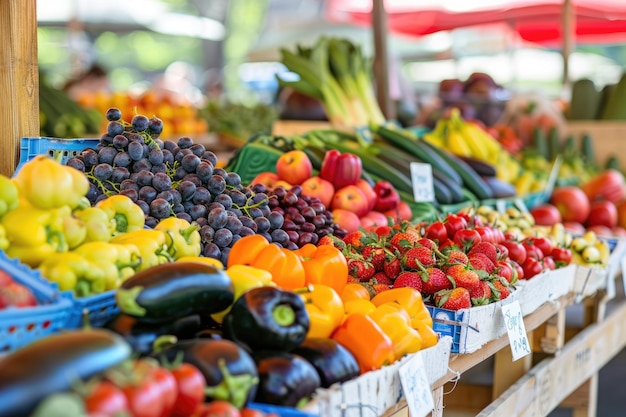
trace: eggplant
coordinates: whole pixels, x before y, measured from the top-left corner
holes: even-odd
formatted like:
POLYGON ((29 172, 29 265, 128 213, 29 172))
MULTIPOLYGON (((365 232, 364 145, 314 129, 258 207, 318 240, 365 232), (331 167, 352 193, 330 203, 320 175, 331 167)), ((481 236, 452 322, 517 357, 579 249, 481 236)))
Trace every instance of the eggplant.
POLYGON ((259 351, 252 354, 257 365, 259 376, 259 385, 254 402, 293 407, 301 407, 307 403, 315 392, 321 385, 320 377, 314 366, 301 356, 289 352, 277 351, 259 351))
POLYGON ((247 347, 249 351, 262 350, 275 350, 290 351, 300 344, 305 338, 310 326, 310 319, 303 300, 299 294, 274 287, 265 286, 250 289, 237 299, 230 310, 223 319, 222 328, 224 337, 247 347))
POLYGON ((54 393, 69 390, 77 380, 86 380, 130 358, 132 350, 122 337, 111 331, 103 329, 90 329, 54 334, 0 358, 0 417, 14 417, 29 416, 38 404, 45 398, 54 393))
POLYGON ((333 339, 327 338, 308 338, 298 347, 292 353, 299 355, 310 362, 319 374, 322 388, 327 388, 336 383, 342 383, 357 377, 360 373, 359 365, 353 355, 344 347, 333 339))
POLYGON ((170 322, 176 319, 194 314, 207 315, 222 311, 232 304, 234 296, 232 283, 226 272, 218 269, 211 265, 193 262, 175 262, 155 266, 139 272, 123 282, 116 292, 116 300, 121 311, 136 318, 140 321, 149 323, 170 322))
POLYGON ((134 317, 124 313, 120 313, 105 323, 103 327, 121 335, 131 347, 134 352, 142 356, 148 355, 153 351, 154 343, 160 336, 169 335, 175 336, 178 340, 185 339, 189 339, 195 337, 196 333, 202 330, 202 324, 199 315, 193 315, 180 318, 171 323, 143 323, 139 321, 134 317))
POLYGON ((187 340, 183 340, 167 347, 151 356, 161 361, 165 359, 170 362, 180 359, 181 352, 183 361, 196 366, 204 376, 207 384, 206 396, 208 400, 223 400, 228 401, 239 408, 243 407, 255 397, 259 380, 256 365, 251 356, 241 347, 230 340, 213 338, 198 338, 187 340))

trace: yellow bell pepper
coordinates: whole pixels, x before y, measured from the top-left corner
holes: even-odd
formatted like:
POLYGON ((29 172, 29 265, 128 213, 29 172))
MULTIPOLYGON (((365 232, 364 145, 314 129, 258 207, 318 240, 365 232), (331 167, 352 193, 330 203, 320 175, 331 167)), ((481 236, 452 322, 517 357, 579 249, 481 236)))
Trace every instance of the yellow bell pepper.
POLYGON ((84 209, 74 211, 74 216, 84 222, 86 227, 86 234, 85 241, 109 241, 114 233, 116 225, 115 221, 109 218, 107 214, 103 209, 96 207, 89 207, 84 209))
POLYGON ((395 303, 404 308, 411 320, 411 327, 418 331, 422 339, 422 349, 436 345, 438 341, 438 337, 432 328, 433 324, 432 318, 424 302, 420 292, 410 287, 402 287, 400 288, 393 288, 387 291, 382 292, 373 297, 371 301, 374 305, 379 306, 386 303, 395 303))
POLYGON ((70 215, 63 218, 62 223, 63 221, 62 227, 65 238, 69 249, 73 249, 81 244, 85 241, 87 234, 87 228, 85 224, 82 220, 70 215))
POLYGON ((396 359, 400 359, 407 354, 414 353, 420 350, 422 346, 422 339, 418 331, 411 327, 411 319, 406 310, 397 303, 390 302, 379 305, 370 316, 381 328, 386 335, 391 339, 394 353, 396 359))
POLYGON ((187 256, 199 256, 202 250, 201 241, 201 237, 199 231, 200 228, 197 223, 190 223, 186 220, 175 217, 170 217, 161 220, 156 226, 155 230, 163 231, 166 235, 166 243, 168 247, 168 251, 174 260, 187 256))
POLYGON ((134 245, 139 251, 142 262, 136 269, 138 271, 144 270, 157 265, 170 262, 171 258, 167 251, 166 236, 162 231, 155 230, 142 229, 119 235, 113 238, 109 243, 115 243, 129 245, 134 245))
POLYGON ((95 293, 118 288, 122 281, 123 275, 121 271, 120 253, 117 245, 106 242, 87 242, 75 249, 74 252, 89 261, 95 264, 104 272, 104 276, 102 289, 98 291, 101 287, 99 281, 97 289, 92 289, 91 292, 95 293))
MULTIPOLYGON (((79 296, 91 295, 91 283, 98 282, 104 282, 104 271, 95 264, 89 261, 77 253, 70 252, 64 253, 56 253, 44 260, 38 268, 44 277, 50 281, 57 283, 60 290, 65 291, 72 290, 79 296), (88 282, 82 283, 78 283, 83 280, 88 282)), ((96 284, 97 289, 100 284, 96 284)))
MULTIPOLYGON (((233 285, 234 296, 233 303, 244 293, 248 290, 254 288, 273 285, 272 276, 268 271, 246 265, 234 265, 225 270, 231 280, 233 285)), ((221 324, 225 315, 231 310, 232 303, 228 308, 220 312, 210 315, 216 322, 221 324)))
POLYGON ((176 259, 176 262, 196 262, 203 263, 214 266, 218 269, 223 270, 224 266, 220 260, 213 258, 201 256, 186 256, 176 259))
POLYGON ((3 225, 0 224, 0 250, 4 250, 9 246, 9 242, 6 236, 6 233, 3 225))
POLYGON ((23 262, 35 268, 46 258, 56 252, 64 252, 68 250, 66 239, 62 232, 62 220, 71 213, 68 207, 52 210, 44 210, 32 207, 20 207, 7 213, 2 218, 1 223, 5 231, 6 238, 10 243, 6 249, 7 255, 12 258, 18 258, 23 262))
POLYGON ((341 251, 336 247, 329 245, 316 246, 312 244, 305 244, 299 249, 294 251, 297 255, 301 257, 305 273, 305 279, 307 284, 323 284, 332 287, 338 294, 342 294, 343 290, 347 283, 348 275, 348 271, 347 260, 341 251))
POLYGON ((13 179, 20 193, 32 206, 42 209, 52 209, 61 207, 66 205, 72 208, 77 207, 89 190, 89 182, 86 176, 78 170, 64 165, 45 155, 39 155, 25 164, 13 179))
POLYGON ((115 228, 113 234, 115 236, 121 234, 143 229, 145 225, 145 216, 143 210, 128 197, 124 195, 113 195, 103 200, 99 201, 95 206, 105 211, 110 220, 114 220, 115 228))
POLYGON ((13 181, 6 176, 0 175, 0 218, 7 212, 12 210, 16 208, 18 204, 18 191, 17 187, 13 181))
POLYGON ((344 306, 342 301, 338 294, 332 287, 322 284, 310 284, 310 291, 303 292, 302 295, 305 301, 305 308, 309 314, 310 322, 310 326, 306 338, 329 338, 332 333, 341 323, 344 317, 344 306))

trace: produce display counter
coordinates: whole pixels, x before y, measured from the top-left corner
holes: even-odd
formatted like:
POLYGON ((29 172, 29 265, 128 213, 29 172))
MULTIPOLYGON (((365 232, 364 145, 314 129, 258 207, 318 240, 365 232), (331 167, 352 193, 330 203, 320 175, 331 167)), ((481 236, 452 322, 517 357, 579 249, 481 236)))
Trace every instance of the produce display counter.
MULTIPOLYGON (((619 242, 613 253, 609 269, 569 274, 574 279, 573 286, 575 290, 543 303, 530 312, 525 311, 523 321, 533 353, 516 361, 512 360, 509 339, 507 333, 490 341, 471 354, 451 354, 446 374, 432 384, 432 389, 435 407, 431 417, 446 416, 461 417, 472 416, 489 417, 504 416, 546 416, 557 407, 572 408, 575 416, 596 416, 598 371, 626 346, 626 300, 615 298, 615 278, 621 279, 619 264, 624 257, 623 242, 619 242), (565 318, 579 312, 583 315, 582 324, 572 326, 565 318), (478 370, 480 375, 474 383, 465 381, 464 375, 478 370), (606 306, 610 300, 614 300, 610 314, 606 315, 606 306)), ((404 399, 383 413, 383 417, 401 417, 409 415, 407 403, 404 399)))

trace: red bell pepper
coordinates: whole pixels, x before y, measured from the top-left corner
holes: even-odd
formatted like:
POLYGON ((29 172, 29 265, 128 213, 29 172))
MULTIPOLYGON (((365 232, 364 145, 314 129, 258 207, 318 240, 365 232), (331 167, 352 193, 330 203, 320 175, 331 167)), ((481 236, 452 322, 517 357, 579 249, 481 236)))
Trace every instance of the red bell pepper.
POLYGON ((388 210, 391 210, 396 208, 400 200, 399 194, 391 183, 385 180, 381 180, 375 183, 374 190, 377 196, 376 203, 374 209, 377 211, 384 212, 388 210))
POLYGON ((336 190, 348 185, 355 185, 361 176, 362 172, 362 161, 357 155, 349 153, 342 154, 338 151, 333 149, 326 152, 322 163, 319 175, 321 178, 331 182, 334 186, 336 190))

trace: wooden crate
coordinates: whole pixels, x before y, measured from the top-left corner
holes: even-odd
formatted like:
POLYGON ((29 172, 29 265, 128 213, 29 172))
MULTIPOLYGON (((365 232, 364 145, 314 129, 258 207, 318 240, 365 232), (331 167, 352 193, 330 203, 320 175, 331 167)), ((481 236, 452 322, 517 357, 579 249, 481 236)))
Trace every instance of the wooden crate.
POLYGON ((626 154, 620 151, 626 143, 626 121, 569 121, 567 124, 566 135, 573 134, 577 140, 578 145, 580 142, 580 137, 586 133, 590 134, 593 140, 597 163, 603 165, 611 155, 616 155, 622 166, 626 166, 626 154))

